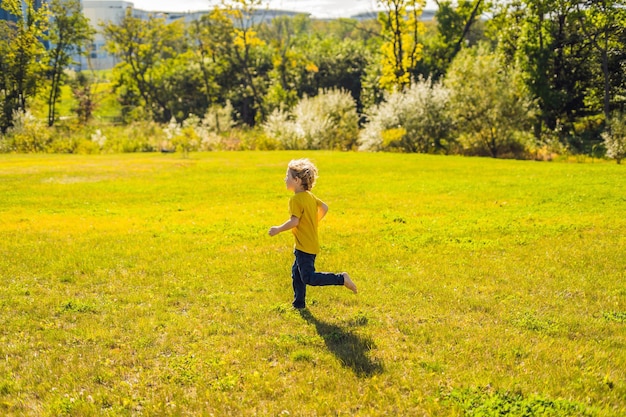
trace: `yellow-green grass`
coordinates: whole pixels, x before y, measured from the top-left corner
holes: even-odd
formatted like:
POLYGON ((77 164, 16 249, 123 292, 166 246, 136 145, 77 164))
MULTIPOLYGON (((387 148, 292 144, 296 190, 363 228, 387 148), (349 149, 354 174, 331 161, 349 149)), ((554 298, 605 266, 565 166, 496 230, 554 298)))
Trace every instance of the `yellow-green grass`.
POLYGON ((415 155, 308 152, 246 152, 181 155, 137 154, 92 156, 54 155, 0 155, 0 414, 36 416, 78 415, 251 415, 270 416, 494 415, 508 409, 512 415, 574 415, 613 416, 626 414, 626 168, 612 163, 563 164, 415 155), (319 270, 349 271, 359 288, 358 296, 341 287, 308 287, 308 311, 291 310, 292 237, 287 232, 271 239, 267 229, 288 219, 284 172, 290 158, 312 157, 322 174, 314 190, 331 208, 321 227, 322 252, 316 262, 319 270))

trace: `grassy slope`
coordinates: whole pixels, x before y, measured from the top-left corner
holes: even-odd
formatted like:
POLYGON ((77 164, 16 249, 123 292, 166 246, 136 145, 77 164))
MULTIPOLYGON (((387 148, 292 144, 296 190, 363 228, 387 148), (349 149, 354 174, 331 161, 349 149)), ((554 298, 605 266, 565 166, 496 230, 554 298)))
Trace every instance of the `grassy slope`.
POLYGON ((547 410, 557 415, 614 415, 626 413, 626 255, 626 170, 614 164, 559 164, 392 154, 253 152, 197 154, 186 160, 177 155, 138 154, 105 156, 0 156, 0 413, 11 415, 190 415, 277 415, 286 410, 292 415, 446 415, 501 408, 547 410), (288 194, 281 183, 288 159, 306 155, 317 161, 321 176, 314 191, 332 208, 321 229, 323 248, 317 263, 319 270, 350 271, 361 291, 356 297, 344 288, 309 288, 309 312, 302 315, 290 309, 291 235, 267 236, 268 227, 286 220, 288 194))

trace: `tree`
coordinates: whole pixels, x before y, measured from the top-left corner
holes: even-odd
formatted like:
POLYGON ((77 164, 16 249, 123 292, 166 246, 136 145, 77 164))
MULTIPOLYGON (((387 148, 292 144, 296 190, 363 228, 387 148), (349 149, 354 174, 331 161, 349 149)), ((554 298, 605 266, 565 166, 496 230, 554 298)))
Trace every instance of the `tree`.
POLYGON ((157 122, 167 123, 174 116, 181 121, 197 108, 198 90, 195 86, 199 83, 197 71, 190 67, 191 55, 184 36, 184 27, 179 20, 167 25, 164 19, 152 16, 146 20, 134 17, 129 7, 119 26, 111 22, 105 25, 104 31, 107 42, 106 48, 121 60, 116 69, 119 86, 126 85, 125 90, 131 92, 138 91, 146 110, 157 122))
POLYGON ((211 12, 194 21, 189 28, 189 35, 196 62, 202 73, 202 90, 210 104, 223 103, 225 99, 226 91, 234 87, 231 62, 228 58, 231 47, 234 41, 234 26, 232 20, 216 6, 211 12))
POLYGON ((263 58, 258 50, 266 45, 258 36, 258 23, 255 23, 254 13, 261 8, 263 0, 223 0, 223 5, 227 14, 234 21, 234 38, 230 56, 234 68, 242 74, 243 88, 240 92, 243 100, 242 117, 246 123, 252 125, 258 120, 265 120, 265 113, 263 103, 263 91, 267 83, 263 79, 270 67, 263 68, 263 58))
POLYGON ((88 20, 81 11, 81 4, 79 0, 53 0, 49 3, 52 17, 49 32, 51 47, 49 54, 49 63, 48 76, 50 80, 50 91, 48 97, 48 126, 52 126, 55 122, 56 114, 55 108, 59 98, 61 85, 66 81, 65 70, 74 62, 73 57, 86 49, 85 47, 92 42, 95 31, 91 27, 88 20))
POLYGON ((600 65, 603 77, 603 109, 605 120, 609 121, 611 114, 611 74, 609 66, 610 56, 619 52, 625 45, 620 43, 619 40, 625 31, 626 21, 626 3, 622 0, 608 0, 594 1, 586 0, 576 4, 578 15, 581 20, 581 28, 589 42, 600 56, 600 65))
POLYGON ((83 72, 78 72, 75 77, 75 78, 70 81, 71 90, 76 102, 76 106, 74 109, 80 123, 85 124, 92 118, 93 112, 96 108, 96 104, 92 90, 92 80, 83 72))
POLYGON ((523 133, 532 121, 534 106, 515 68, 507 68, 503 65, 502 56, 491 51, 487 45, 481 43, 478 47, 462 50, 452 63, 443 84, 450 90, 450 109, 461 141, 470 153, 495 157, 506 155, 521 156, 525 151, 526 142, 523 133))
POLYGON ((299 97, 306 95, 312 96, 323 90, 329 90, 335 88, 350 92, 357 105, 357 109, 360 113, 363 108, 361 96, 363 87, 362 81, 371 58, 369 52, 358 42, 348 39, 341 41, 329 38, 325 39, 311 39, 301 46, 302 54, 306 57, 306 61, 314 65, 315 70, 306 69, 302 74, 299 89, 299 97))
POLYGON ((280 17, 273 19, 270 24, 261 26, 259 33, 261 38, 272 48, 272 69, 269 74, 270 83, 264 104, 268 115, 274 110, 282 108, 288 110, 294 107, 302 96, 303 91, 302 84, 308 73, 314 73, 319 71, 318 66, 307 57, 305 44, 310 32, 311 20, 307 15, 298 15, 294 17, 280 17))
POLYGON ((498 50, 505 55, 504 61, 518 68, 526 85, 538 104, 541 111, 537 114, 534 129, 536 139, 541 142, 546 132, 549 136, 558 135, 559 140, 565 144, 581 149, 585 146, 580 138, 586 134, 582 129, 584 118, 595 115, 595 110, 589 107, 589 92, 594 90, 593 77, 594 55, 588 40, 581 29, 580 20, 577 16, 576 0, 564 0, 556 2, 545 0, 514 0, 506 3, 496 11, 490 23, 490 30, 495 36, 498 42, 498 50))
MULTIPOLYGON (((348 91, 356 101, 358 111, 362 111, 362 80, 371 55, 362 42, 345 36, 345 31, 338 30, 342 27, 338 21, 335 28, 326 22, 316 22, 314 30, 310 17, 303 15, 298 15, 291 18, 277 18, 269 25, 261 27, 260 35, 272 49, 273 53, 272 61, 273 67, 270 73, 270 85, 264 101, 268 114, 277 108, 291 109, 301 99, 306 96, 313 97, 323 90, 338 89, 348 91)), ((339 22, 348 22, 347 18, 339 22)))
POLYGON ((484 0, 461 0, 454 3, 449 0, 436 0, 437 8, 435 14, 436 30, 432 33, 427 35, 424 42, 424 48, 423 59, 418 71, 420 75, 437 79, 444 75, 450 63, 456 55, 463 47, 475 45, 479 41, 484 40, 484 25, 479 18, 487 7, 484 0))
POLYGON ((200 63, 203 80, 203 88, 211 97, 210 103, 224 103, 229 100, 243 121, 250 126, 265 118, 264 98, 268 82, 268 74, 271 69, 271 51, 258 35, 260 25, 257 21, 257 16, 262 0, 221 0, 221 7, 215 6, 211 13, 192 25, 191 35, 196 51, 196 61, 200 63))
POLYGON ((384 12, 380 13, 379 18, 382 25, 382 33, 386 40, 382 46, 382 71, 380 83, 383 88, 389 91, 396 89, 403 89, 411 83, 411 76, 421 58, 423 46, 419 39, 426 29, 419 18, 426 3, 426 0, 378 0, 379 5, 383 6, 384 12))
POLYGON ((42 41, 45 37, 48 19, 48 11, 45 4, 39 9, 35 9, 34 0, 3 0, 0 7, 17 17, 16 22, 0 21, 0 99, 3 103, 0 118, 0 131, 4 133, 13 123, 13 117, 16 112, 26 112, 28 99, 36 94, 45 64, 45 48, 42 41))

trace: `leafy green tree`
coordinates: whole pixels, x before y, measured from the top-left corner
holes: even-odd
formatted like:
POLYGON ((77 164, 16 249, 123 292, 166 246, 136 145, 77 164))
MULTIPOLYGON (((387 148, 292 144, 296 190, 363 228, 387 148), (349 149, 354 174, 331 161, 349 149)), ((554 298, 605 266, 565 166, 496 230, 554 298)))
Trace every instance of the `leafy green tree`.
POLYGON ((581 20, 581 28, 586 38, 599 56, 599 62, 602 75, 603 97, 602 104, 605 120, 609 121, 611 114, 611 98, 612 92, 610 64, 610 57, 623 49, 626 45, 620 41, 626 31, 626 2, 622 0, 609 0, 595 1, 585 0, 576 4, 578 15, 581 20))
POLYGON ((265 112, 263 104, 264 91, 267 85, 267 74, 271 68, 264 42, 258 35, 259 26, 254 17, 255 11, 261 8, 264 0, 223 0, 222 4, 226 14, 234 21, 234 37, 229 56, 236 73, 241 74, 241 87, 236 91, 240 97, 230 97, 233 103, 240 102, 242 119, 252 126, 256 121, 265 119, 265 112))
POLYGON ((450 0, 443 0, 441 1, 436 1, 439 7, 436 17, 438 24, 439 30, 446 45, 452 46, 450 61, 454 58, 466 41, 470 42, 471 29, 479 20, 486 6, 486 2, 482 0, 459 0, 454 8, 450 0))
POLYGON ((48 97, 48 126, 53 126, 56 116, 56 105, 60 96, 61 87, 67 80, 65 70, 74 62, 73 57, 82 51, 86 51, 86 46, 92 42, 95 31, 91 27, 89 21, 83 14, 81 10, 81 4, 79 0, 53 0, 49 3, 52 18, 49 30, 49 38, 51 45, 49 52, 49 62, 48 77, 50 81, 50 91, 48 97))
POLYGON ((313 96, 323 90, 339 89, 350 93, 355 101, 359 112, 364 108, 361 97, 363 88, 362 81, 371 58, 369 53, 362 43, 348 39, 341 41, 337 41, 330 38, 324 39, 311 39, 301 46, 303 55, 307 57, 306 62, 314 63, 314 70, 308 69, 302 73, 298 96, 303 97, 304 95, 313 96))
POLYGON ((500 54, 492 52, 487 45, 481 44, 477 47, 462 50, 453 61, 443 83, 450 90, 450 110, 461 142, 470 153, 495 157, 506 155, 523 156, 529 143, 525 134, 532 121, 534 106, 515 68, 505 68, 500 54))
POLYGON ((308 39, 310 33, 311 19, 305 15, 298 15, 294 17, 280 17, 273 19, 270 24, 261 26, 259 33, 260 37, 272 48, 272 69, 269 74, 270 84, 265 100, 266 113, 270 114, 274 109, 282 108, 286 110, 293 108, 302 96, 302 81, 308 73, 318 71, 318 66, 306 56, 306 48, 301 47, 304 39, 308 39))
POLYGON ((26 112, 28 99, 35 95, 41 82, 45 66, 45 48, 42 42, 48 27, 48 11, 45 4, 37 11, 33 0, 3 0, 0 7, 17 17, 16 22, 0 21, 0 99, 3 103, 0 118, 0 131, 4 132, 13 125, 13 117, 16 112, 26 112))
POLYGON ((76 105, 74 109, 80 123, 85 124, 92 118, 96 105, 96 101, 92 89, 92 81, 88 75, 84 72, 78 72, 74 78, 70 82, 72 93, 76 102, 76 105))
POLYGON ((438 7, 435 16, 434 31, 428 29, 424 41, 424 50, 422 62, 418 66, 416 75, 420 75, 437 79, 444 75, 451 61, 463 47, 470 47, 486 39, 484 35, 484 25, 480 18, 484 11, 488 9, 489 4, 482 0, 463 0, 455 2, 448 0, 437 0, 436 3, 438 7))
POLYGON ((312 97, 325 90, 336 89, 348 91, 356 102, 358 110, 362 109, 361 95, 362 91, 362 80, 371 55, 362 41, 352 39, 340 30, 341 25, 335 28, 326 23, 316 22, 314 29, 310 17, 299 15, 294 17, 274 19, 271 24, 261 28, 260 35, 273 50, 273 68, 270 74, 270 85, 264 101, 269 113, 277 108, 291 109, 301 99, 306 96, 312 97))
POLYGON ((380 47, 381 33, 381 25, 379 20, 375 18, 362 20, 358 20, 349 18, 338 18, 329 20, 317 19, 310 22, 312 36, 320 38, 331 38, 338 41, 351 40, 363 43, 367 47, 373 46, 380 47))
POLYGON ((185 36, 182 22, 178 21, 168 24, 162 18, 152 17, 146 20, 134 17, 130 7, 119 25, 110 22, 105 25, 104 31, 107 42, 106 48, 121 60, 116 69, 119 85, 127 84, 126 92, 138 92, 147 112, 158 122, 167 123, 174 117, 181 121, 197 109, 198 89, 194 87, 200 83, 198 73, 189 66, 192 58, 185 36))
POLYGON ((262 0, 223 0, 211 12, 192 25, 190 32, 192 45, 201 70, 203 89, 208 96, 210 104, 231 102, 234 110, 245 124, 252 125, 265 117, 264 99, 268 83, 268 75, 272 65, 272 52, 259 35, 260 24, 255 20, 255 12, 262 4, 262 0))
POLYGON ((580 149, 584 146, 577 138, 584 134, 580 119, 595 114, 588 106, 588 93, 593 90, 593 69, 594 55, 587 38, 581 29, 575 0, 554 2, 546 0, 514 0, 500 5, 490 23, 490 31, 498 42, 498 49, 504 54, 506 62, 519 68, 525 83, 531 93, 537 100, 540 110, 535 123, 535 136, 538 141, 542 141, 547 128, 548 135, 556 134, 561 142, 580 149))
POLYGON ((195 60, 201 72, 202 77, 202 91, 211 105, 224 102, 226 92, 234 87, 232 73, 232 62, 229 58, 231 48, 234 41, 234 28, 233 21, 216 6, 211 12, 192 22, 189 28, 189 35, 195 60))

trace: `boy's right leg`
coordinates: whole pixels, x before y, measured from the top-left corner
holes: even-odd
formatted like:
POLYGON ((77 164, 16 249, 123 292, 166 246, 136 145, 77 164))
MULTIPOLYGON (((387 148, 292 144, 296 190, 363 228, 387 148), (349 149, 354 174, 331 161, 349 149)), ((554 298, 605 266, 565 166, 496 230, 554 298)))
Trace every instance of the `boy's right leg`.
POLYGON ((302 309, 306 307, 305 296, 306 298, 306 284, 302 281, 300 273, 298 266, 297 258, 296 258, 292 267, 292 284, 294 292, 294 299, 292 304, 294 308, 302 309))
POLYGON ((315 263, 316 255, 305 253, 297 250, 295 251, 296 261, 299 269, 299 273, 302 282, 308 285, 315 286, 344 285, 344 279, 343 274, 339 274, 324 272, 316 272, 315 267, 315 263))

